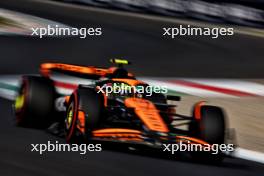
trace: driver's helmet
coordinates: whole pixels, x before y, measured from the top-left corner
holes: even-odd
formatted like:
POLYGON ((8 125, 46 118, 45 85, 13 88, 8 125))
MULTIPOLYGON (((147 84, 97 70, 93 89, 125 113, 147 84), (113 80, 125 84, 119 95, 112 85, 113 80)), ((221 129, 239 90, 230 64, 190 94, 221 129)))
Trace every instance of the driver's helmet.
POLYGON ((128 71, 126 69, 122 68, 117 68, 113 73, 111 76, 113 78, 129 78, 128 71))

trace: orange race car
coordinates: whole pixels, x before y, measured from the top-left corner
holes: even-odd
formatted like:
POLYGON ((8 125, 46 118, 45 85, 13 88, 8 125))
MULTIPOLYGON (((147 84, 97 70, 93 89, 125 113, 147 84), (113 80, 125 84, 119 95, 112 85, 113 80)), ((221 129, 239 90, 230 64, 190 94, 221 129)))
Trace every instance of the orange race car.
POLYGON ((128 60, 112 59, 112 63, 119 65, 117 67, 105 68, 90 67, 56 63, 45 63, 41 65, 40 70, 41 76, 23 76, 21 87, 15 102, 16 125, 24 127, 43 128, 49 128, 54 130, 58 134, 63 134, 66 138, 68 142, 76 143, 91 141, 111 141, 132 144, 139 144, 165 150, 164 147, 173 146, 180 143, 191 144, 198 144, 202 146, 209 146, 209 150, 205 152, 191 152, 193 157, 201 159, 220 161, 223 157, 222 153, 212 154, 211 146, 215 144, 223 144, 225 141, 225 129, 226 131, 225 116, 223 111, 220 107, 206 105, 203 101, 196 103, 193 108, 193 117, 177 114, 173 104, 168 104, 168 100, 175 101, 180 101, 180 97, 167 95, 163 93, 164 89, 157 89, 150 86, 146 83, 137 79, 123 67, 125 64, 129 64, 128 60), (58 73, 91 80, 93 81, 86 84, 79 84, 70 95, 62 95, 57 92, 55 86, 55 81, 50 77, 54 73, 58 73), (186 129, 180 128, 185 125, 186 129))

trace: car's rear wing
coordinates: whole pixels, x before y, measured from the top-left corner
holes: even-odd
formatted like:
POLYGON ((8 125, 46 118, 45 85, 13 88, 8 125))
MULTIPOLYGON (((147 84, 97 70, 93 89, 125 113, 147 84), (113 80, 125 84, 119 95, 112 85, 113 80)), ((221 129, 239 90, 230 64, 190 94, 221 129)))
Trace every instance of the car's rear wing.
MULTIPOLYGON (((53 71, 54 72, 65 74, 73 76, 82 77, 92 79, 98 79, 101 77, 105 77, 110 75, 113 74, 116 69, 115 67, 105 68, 100 68, 92 66, 81 66, 68 64, 58 63, 44 63, 40 65, 40 74, 46 77, 50 77, 53 71)), ((129 76, 133 76, 130 72, 129 75, 129 76)))
POLYGON ((98 76, 102 76, 106 74, 108 72, 107 69, 101 69, 89 66, 90 67, 74 65, 69 64, 55 63, 42 63, 40 67, 40 73, 44 76, 51 76, 49 75, 53 72, 57 72, 67 74, 76 74, 76 76, 80 75, 86 75, 93 76, 91 75, 98 76))

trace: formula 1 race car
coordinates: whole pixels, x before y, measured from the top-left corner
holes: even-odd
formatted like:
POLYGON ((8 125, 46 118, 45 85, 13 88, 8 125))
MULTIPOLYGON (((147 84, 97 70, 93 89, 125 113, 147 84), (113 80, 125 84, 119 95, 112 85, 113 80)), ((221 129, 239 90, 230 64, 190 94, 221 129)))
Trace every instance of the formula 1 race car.
MULTIPOLYGON (((196 103, 193 108, 193 114, 191 117, 177 114, 173 104, 168 104, 168 100, 172 101, 180 101, 181 97, 167 95, 157 92, 151 90, 151 95, 147 94, 141 90, 147 90, 148 84, 135 78, 133 74, 129 73, 124 67, 130 61, 118 59, 112 59, 111 62, 119 66, 107 68, 101 68, 55 63, 43 63, 40 68, 41 76, 23 76, 20 90, 15 101, 16 124, 21 127, 44 128, 48 128, 54 124, 58 124, 65 134, 67 141, 71 143, 93 141, 113 141, 123 143, 128 143, 139 144, 156 148, 162 147, 162 144, 175 144, 180 142, 200 144, 202 145, 223 144, 225 141, 225 116, 223 111, 220 107, 206 105, 203 101, 196 103), (56 87, 59 83, 51 78, 53 73, 59 73, 64 75, 68 75, 84 79, 91 80, 85 84, 80 84, 73 88, 71 95, 63 95, 57 92, 56 87), (188 125, 186 129, 180 129, 184 125, 188 125), (177 125, 171 125, 177 121, 177 125)), ((207 151, 206 154, 193 154, 193 156, 202 159, 215 160, 219 161, 223 158, 222 154, 214 155, 207 151)))

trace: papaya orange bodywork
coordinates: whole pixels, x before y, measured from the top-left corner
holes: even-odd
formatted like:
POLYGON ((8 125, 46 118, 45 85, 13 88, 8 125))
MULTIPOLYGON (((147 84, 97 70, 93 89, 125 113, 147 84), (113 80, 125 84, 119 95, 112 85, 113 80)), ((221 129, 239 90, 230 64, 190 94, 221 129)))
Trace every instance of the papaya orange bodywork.
POLYGON ((93 131, 93 134, 106 134, 121 133, 126 133, 137 134, 141 134, 141 131, 131 129, 117 128, 110 128, 106 129, 102 129, 93 131))
POLYGON ((167 127, 159 113, 159 112, 153 103, 147 100, 138 98, 127 98, 125 101, 125 103, 126 107, 130 108, 134 108, 137 115, 144 123, 150 130, 167 133, 169 131, 167 127))
POLYGON ((93 137, 98 138, 116 138, 117 140, 121 140, 138 141, 142 141, 142 135, 140 131, 136 130, 129 129, 115 128, 111 128, 109 129, 105 129, 97 130, 93 131, 93 137))
POLYGON ((78 114, 77 128, 78 128, 80 132, 84 134, 85 132, 85 113, 83 111, 79 111, 78 114))
POLYGON ((196 138, 184 136, 176 136, 176 140, 183 141, 184 140, 188 141, 192 143, 203 144, 201 145, 207 144, 208 144, 208 143, 202 140, 196 138))
POLYGON ((70 96, 65 96, 65 103, 67 103, 68 104, 70 100, 70 96))
POLYGON ((202 119, 201 118, 201 108, 205 103, 205 101, 201 101, 201 102, 196 103, 194 107, 194 118, 198 120, 202 119))

